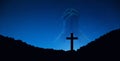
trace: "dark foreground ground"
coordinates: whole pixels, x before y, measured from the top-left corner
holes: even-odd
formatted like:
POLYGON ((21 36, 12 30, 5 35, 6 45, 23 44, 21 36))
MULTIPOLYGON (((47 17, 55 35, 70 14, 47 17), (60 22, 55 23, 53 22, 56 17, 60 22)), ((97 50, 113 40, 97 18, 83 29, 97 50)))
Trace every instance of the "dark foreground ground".
POLYGON ((92 61, 120 61, 120 29, 119 29, 112 31, 102 36, 98 39, 96 39, 96 40, 89 43, 85 46, 82 47, 76 51, 65 51, 61 50, 45 49, 36 47, 29 45, 24 42, 23 42, 20 40, 14 40, 13 38, 5 37, 1 35, 0 36, 0 61, 27 61, 25 60, 30 61, 89 61, 87 60, 92 61))

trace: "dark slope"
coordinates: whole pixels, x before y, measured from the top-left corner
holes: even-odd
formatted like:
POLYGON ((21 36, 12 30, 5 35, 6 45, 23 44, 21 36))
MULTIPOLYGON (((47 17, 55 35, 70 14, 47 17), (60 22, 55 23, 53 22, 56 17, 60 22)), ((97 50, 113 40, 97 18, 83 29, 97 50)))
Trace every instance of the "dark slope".
POLYGON ((5 61, 9 59, 9 60, 16 61, 20 60, 21 61, 26 61, 24 60, 31 61, 41 61, 39 60, 46 61, 64 61, 68 60, 66 61, 75 60, 76 54, 76 52, 75 51, 71 52, 71 51, 66 52, 62 50, 45 49, 41 48, 40 48, 29 45, 24 42, 23 42, 20 40, 14 40, 13 38, 5 37, 1 35, 0 36, 0 61, 3 60, 5 61), (70 57, 73 56, 72 58, 70 57))
POLYGON ((119 44, 120 40, 120 29, 116 30, 115 30, 102 36, 98 39, 97 39, 94 41, 83 47, 82 47, 76 51, 65 51, 61 50, 45 49, 36 47, 29 45, 24 42, 23 42, 20 40, 14 40, 13 38, 5 37, 1 35, 0 36, 0 61, 5 61, 9 60, 16 61, 26 61, 24 60, 31 61, 89 61, 87 60, 94 61, 103 61, 107 60, 107 61, 109 60, 120 61, 120 55, 119 57, 120 53, 119 54, 120 50, 120 42, 119 44))
POLYGON ((8 49, 17 48, 15 49, 20 48, 32 48, 34 46, 29 45, 24 42, 23 42, 20 40, 14 40, 13 38, 5 37, 1 35, 0 36, 0 48, 8 49))
POLYGON ((116 30, 115 30, 109 33, 105 34, 106 35, 99 37, 101 38, 97 39, 94 41, 85 46, 80 48, 79 50, 78 48, 78 53, 81 55, 79 55, 81 58, 81 60, 93 60, 94 61, 103 60, 101 61, 108 60, 106 61, 111 60, 115 60, 113 61, 117 60, 120 61, 120 29, 116 30))

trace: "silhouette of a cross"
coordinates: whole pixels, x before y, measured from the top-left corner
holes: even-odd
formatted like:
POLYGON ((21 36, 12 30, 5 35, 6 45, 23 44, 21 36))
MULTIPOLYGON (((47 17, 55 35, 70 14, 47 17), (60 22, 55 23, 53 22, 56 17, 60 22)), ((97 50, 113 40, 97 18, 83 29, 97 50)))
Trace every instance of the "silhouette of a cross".
POLYGON ((71 51, 73 51, 73 40, 78 39, 78 37, 74 37, 72 32, 70 37, 66 37, 67 40, 71 40, 71 51))

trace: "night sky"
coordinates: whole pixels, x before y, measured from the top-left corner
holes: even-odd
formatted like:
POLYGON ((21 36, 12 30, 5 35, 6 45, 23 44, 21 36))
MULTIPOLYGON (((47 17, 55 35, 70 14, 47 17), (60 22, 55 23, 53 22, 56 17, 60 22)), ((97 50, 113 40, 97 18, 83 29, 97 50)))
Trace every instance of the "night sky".
MULTIPOLYGON (((51 48, 59 50, 59 49, 68 50, 70 49, 70 42, 69 40, 55 39, 59 37, 59 33, 60 35, 63 29, 64 31, 64 25, 63 27, 64 20, 62 16, 64 16, 64 11, 69 8, 73 8, 79 11, 79 31, 80 36, 77 36, 79 39, 75 41, 74 45, 75 49, 77 49, 96 39, 105 34, 113 30, 120 28, 120 1, 118 0, 0 0, 0 34, 6 36, 13 37, 13 38, 22 40, 27 43, 38 47, 47 48, 51 48)), ((63 34, 62 36, 64 36, 63 34)))

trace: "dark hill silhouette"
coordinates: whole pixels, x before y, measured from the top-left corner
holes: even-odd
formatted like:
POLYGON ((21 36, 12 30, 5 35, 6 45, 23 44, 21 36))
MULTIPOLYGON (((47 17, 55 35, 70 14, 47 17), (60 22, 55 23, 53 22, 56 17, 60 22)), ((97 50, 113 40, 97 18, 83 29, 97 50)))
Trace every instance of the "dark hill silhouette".
POLYGON ((0 61, 1 61, 1 59, 5 61, 9 59, 13 61, 19 61, 17 60, 26 61, 24 60, 31 61, 42 61, 40 60, 45 61, 59 61, 68 60, 66 61, 74 60, 74 58, 76 54, 77 53, 72 53, 76 51, 71 51, 73 52, 70 51, 66 52, 62 50, 45 49, 41 48, 40 48, 29 45, 24 42, 23 42, 20 40, 14 40, 13 38, 5 37, 1 35, 0 36, 0 61), (74 56, 72 59, 71 56, 72 56, 74 55, 74 56))
POLYGON ((0 61, 5 61, 9 59, 11 61, 11 60, 14 61, 26 61, 24 60, 31 61, 88 61, 86 60, 93 61, 99 61, 112 60, 116 61, 116 60, 120 61, 120 55, 119 57, 120 53, 119 54, 120 50, 120 46, 119 48, 120 44, 119 42, 120 40, 120 29, 116 30, 115 30, 102 36, 98 39, 96 39, 96 40, 89 43, 88 44, 88 45, 82 47, 76 51, 67 51, 59 50, 47 49, 35 47, 26 43, 21 41, 22 40, 14 40, 13 38, 5 37, 1 35, 0 36, 0 61))
POLYGON ((95 40, 95 41, 89 43, 85 46, 80 48, 79 50, 78 48, 78 53, 80 54, 81 60, 85 60, 98 61, 98 60, 103 61, 107 60, 108 61, 109 60, 120 61, 120 29, 112 31, 109 33, 105 34, 105 35, 100 37, 100 38, 95 40))

